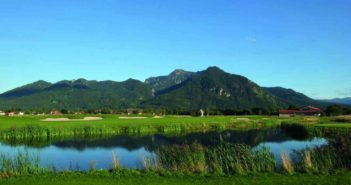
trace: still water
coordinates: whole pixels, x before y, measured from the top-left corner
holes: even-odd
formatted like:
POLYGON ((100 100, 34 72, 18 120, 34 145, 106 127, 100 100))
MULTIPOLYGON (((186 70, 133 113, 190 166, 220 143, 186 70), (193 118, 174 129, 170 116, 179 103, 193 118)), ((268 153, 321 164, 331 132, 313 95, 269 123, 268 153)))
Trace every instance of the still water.
POLYGON ((91 163, 96 163, 96 169, 110 169, 112 164, 112 153, 115 153, 119 160, 122 167, 127 168, 143 168, 142 162, 146 158, 157 158, 157 152, 158 148, 167 146, 199 143, 206 147, 215 146, 223 142, 245 144, 253 148, 268 147, 276 158, 279 165, 281 152, 292 153, 293 151, 316 147, 328 144, 328 140, 324 138, 315 137, 303 132, 297 131, 288 131, 278 128, 272 129, 237 131, 207 132, 192 133, 175 135, 160 135, 132 136, 124 135, 102 138, 75 138, 45 141, 32 141, 18 142, 0 141, 0 153, 11 156, 15 156, 20 151, 28 151, 30 155, 39 157, 42 166, 51 166, 58 170, 88 170, 91 163))

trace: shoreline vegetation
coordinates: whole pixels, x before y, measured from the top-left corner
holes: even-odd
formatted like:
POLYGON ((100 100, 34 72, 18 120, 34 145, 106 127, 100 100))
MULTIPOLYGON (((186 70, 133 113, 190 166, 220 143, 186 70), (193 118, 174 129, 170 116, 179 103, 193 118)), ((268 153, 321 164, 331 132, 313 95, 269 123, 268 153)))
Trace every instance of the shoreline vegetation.
POLYGON ((299 117, 283 118, 271 116, 220 116, 198 117, 187 117, 167 116, 163 117, 143 116, 128 116, 130 117, 115 115, 101 115, 98 117, 90 115, 65 115, 61 116, 26 116, 10 117, 0 116, 0 139, 18 139, 48 137, 54 138, 59 137, 78 136, 82 137, 97 136, 108 136, 124 134, 145 134, 160 133, 164 134, 171 133, 180 133, 196 131, 202 131, 240 129, 244 129, 267 128, 279 126, 283 124, 301 124, 305 126, 311 126, 321 128, 325 127, 332 128, 351 128, 351 121, 347 119, 324 117, 299 117))
POLYGON ((339 184, 351 182, 350 169, 351 156, 345 154, 346 150, 334 150, 341 144, 338 140, 327 145, 312 149, 307 148, 301 151, 297 151, 292 154, 281 152, 281 165, 277 165, 278 162, 268 148, 264 147, 256 149, 252 149, 248 145, 240 144, 223 143, 215 147, 207 148, 197 143, 186 145, 177 145, 162 147, 157 151, 157 158, 144 158, 142 163, 143 169, 126 169, 122 167, 117 156, 111 152, 111 165, 110 169, 96 169, 96 160, 89 163, 90 168, 85 171, 73 168, 62 171, 57 170, 54 166, 41 167, 39 156, 31 155, 26 151, 22 152, 20 151, 14 156, 9 156, 2 153, 0 157, 0 182, 17 184, 27 182, 28 179, 33 183, 42 181, 48 183, 48 177, 56 179, 55 183, 62 182, 66 178, 78 178, 74 181, 84 181, 88 178, 104 177, 110 183, 125 180, 133 181, 134 178, 161 179, 165 182, 178 177, 182 177, 181 181, 187 182, 196 179, 208 180, 217 179, 210 183, 232 180, 238 183, 242 181, 236 181, 240 179, 247 183, 252 182, 248 179, 253 178, 260 179, 262 184, 269 183, 278 183, 278 177, 286 178, 286 184, 310 184, 324 184, 315 177, 328 178, 335 178, 334 181, 339 184), (269 181, 263 177, 272 177, 274 180, 269 181), (318 181, 311 181, 308 179, 315 179, 318 181), (302 178, 297 181, 296 177, 302 178))
POLYGON ((9 117, 0 117, 0 138, 5 139, 20 139, 27 138, 52 137, 80 136, 78 137, 101 136, 107 136, 125 134, 140 134, 163 133, 177 133, 197 131, 234 129, 257 128, 269 127, 279 125, 282 121, 272 118, 266 118, 252 117, 248 118, 238 117, 227 117, 223 116, 213 117, 177 117, 169 116, 160 118, 146 117, 142 116, 142 120, 138 118, 141 116, 131 116, 126 120, 126 116, 106 115, 102 115, 102 120, 86 121, 80 121, 80 119, 84 119, 84 117, 92 117, 88 115, 62 115, 64 116, 48 117, 39 116, 9 117), (42 119, 62 119, 64 118, 71 119, 71 121, 57 121, 43 122, 42 119))

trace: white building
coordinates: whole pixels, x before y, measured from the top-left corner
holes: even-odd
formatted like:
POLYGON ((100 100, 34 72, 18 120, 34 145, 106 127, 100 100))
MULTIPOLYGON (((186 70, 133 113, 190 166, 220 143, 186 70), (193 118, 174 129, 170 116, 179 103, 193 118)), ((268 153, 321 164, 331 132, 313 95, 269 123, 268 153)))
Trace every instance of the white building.
POLYGON ((1 111, 0 112, 0 116, 5 116, 7 114, 5 112, 1 111))
POLYGON ((5 114, 8 116, 15 116, 15 112, 10 112, 5 114))

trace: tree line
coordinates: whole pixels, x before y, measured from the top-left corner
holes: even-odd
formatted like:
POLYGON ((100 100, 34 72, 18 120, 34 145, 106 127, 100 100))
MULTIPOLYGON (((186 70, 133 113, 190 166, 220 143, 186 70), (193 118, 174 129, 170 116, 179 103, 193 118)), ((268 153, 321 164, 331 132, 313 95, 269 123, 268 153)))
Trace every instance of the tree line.
MULTIPOLYGON (((278 115, 279 109, 271 109, 263 108, 255 107, 257 108, 239 110, 237 109, 203 109, 204 115, 208 116, 225 115, 265 115, 269 116, 270 115, 278 115)), ((134 109, 131 114, 138 114, 140 113, 145 114, 168 115, 181 115, 200 116, 201 114, 200 109, 192 110, 168 109, 167 108, 159 109, 145 108, 147 109, 134 109)), ((62 109, 56 110, 63 114, 126 114, 130 113, 125 109, 117 109, 119 110, 108 108, 103 108, 99 109, 80 109, 74 110, 62 109)), ((334 116, 347 115, 351 115, 351 107, 346 107, 338 105, 330 105, 324 109, 323 116, 334 116)), ((26 114, 30 114, 41 113, 50 114, 51 110, 41 110, 25 111, 19 108, 15 108, 13 109, 9 109, 3 112, 7 113, 12 112, 23 112, 26 114)), ((286 109, 293 110, 298 110, 298 107, 294 106, 295 105, 291 105, 286 109)))

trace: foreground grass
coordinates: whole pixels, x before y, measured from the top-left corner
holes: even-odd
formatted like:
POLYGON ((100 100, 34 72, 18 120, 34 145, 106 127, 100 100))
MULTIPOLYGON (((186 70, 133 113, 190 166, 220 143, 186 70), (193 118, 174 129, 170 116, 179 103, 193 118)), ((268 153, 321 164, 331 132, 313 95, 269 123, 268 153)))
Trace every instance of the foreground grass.
POLYGON ((351 182, 351 172, 345 173, 329 175, 303 175, 299 174, 295 175, 267 174, 232 176, 219 176, 187 175, 161 175, 149 173, 141 174, 136 173, 126 174, 95 173, 95 174, 71 172, 71 173, 52 174, 14 177, 4 179, 0 179, 0 184, 13 185, 77 185, 113 185, 117 184, 140 185, 202 185, 211 184, 216 185, 221 184, 244 185, 324 185, 349 185, 351 182))

